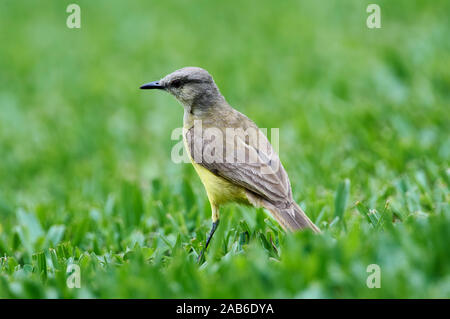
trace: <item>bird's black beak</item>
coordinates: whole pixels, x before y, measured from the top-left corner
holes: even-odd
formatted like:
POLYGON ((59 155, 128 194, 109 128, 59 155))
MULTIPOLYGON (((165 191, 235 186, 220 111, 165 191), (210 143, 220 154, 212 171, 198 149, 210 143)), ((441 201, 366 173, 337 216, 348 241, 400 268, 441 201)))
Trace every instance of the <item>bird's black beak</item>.
POLYGON ((162 90, 166 88, 162 85, 161 85, 159 81, 154 81, 145 84, 141 86, 140 85, 140 89, 160 89, 162 90))

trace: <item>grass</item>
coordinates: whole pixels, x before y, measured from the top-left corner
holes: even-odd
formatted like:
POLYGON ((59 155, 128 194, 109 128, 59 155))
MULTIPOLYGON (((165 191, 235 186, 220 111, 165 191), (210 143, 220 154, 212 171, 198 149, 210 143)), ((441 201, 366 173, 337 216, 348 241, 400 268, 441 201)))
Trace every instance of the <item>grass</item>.
POLYGON ((117 2, 80 0, 82 28, 74 31, 65 27, 67 1, 31 3, 7 0, 0 5, 0 172, 0 297, 7 298, 323 298, 450 298, 450 220, 449 197, 450 123, 448 113, 450 85, 449 1, 378 1, 382 11, 382 29, 372 30, 365 27, 367 1, 330 1, 320 5, 313 1, 228 1, 224 3, 203 0, 194 6, 190 1, 117 2), (228 101, 262 127, 280 127, 280 157, 291 179, 295 198, 323 231, 319 237, 307 232, 286 235, 264 211, 232 205, 221 210, 222 220, 202 267, 195 262, 210 226, 210 208, 201 183, 190 165, 173 163, 170 159, 171 148, 178 142, 170 139, 171 130, 182 125, 182 109, 173 98, 160 92, 139 92, 138 86, 189 64, 209 69, 228 101), (381 288, 368 289, 366 268, 373 263, 381 267, 381 288), (73 263, 81 269, 81 289, 68 289, 66 269, 73 263))

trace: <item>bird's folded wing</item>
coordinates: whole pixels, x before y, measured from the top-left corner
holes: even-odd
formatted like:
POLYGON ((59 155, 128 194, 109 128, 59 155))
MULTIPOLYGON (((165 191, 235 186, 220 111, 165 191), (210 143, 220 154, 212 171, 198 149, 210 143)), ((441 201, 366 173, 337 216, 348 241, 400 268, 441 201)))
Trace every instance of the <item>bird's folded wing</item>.
POLYGON ((189 150, 194 161, 215 174, 254 193, 271 202, 278 205, 289 205, 292 201, 292 196, 289 179, 280 161, 278 156, 265 136, 258 129, 258 144, 250 140, 243 135, 236 135, 233 146, 233 141, 223 137, 221 144, 217 138, 209 138, 203 134, 194 134, 194 127, 186 131, 186 139, 189 150), (219 149, 223 149, 221 153, 219 149), (194 154, 198 154, 194 158, 194 154))

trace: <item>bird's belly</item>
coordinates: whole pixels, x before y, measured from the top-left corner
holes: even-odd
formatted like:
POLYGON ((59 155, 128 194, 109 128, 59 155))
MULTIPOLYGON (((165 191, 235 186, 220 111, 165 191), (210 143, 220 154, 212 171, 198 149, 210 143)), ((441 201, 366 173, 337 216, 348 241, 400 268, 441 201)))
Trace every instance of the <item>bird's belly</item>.
POLYGON ((248 200, 245 191, 242 187, 235 185, 220 177, 212 173, 208 170, 202 166, 192 161, 192 163, 202 182, 205 188, 210 202, 214 205, 219 206, 226 203, 231 202, 237 202, 241 203, 248 204, 248 200))

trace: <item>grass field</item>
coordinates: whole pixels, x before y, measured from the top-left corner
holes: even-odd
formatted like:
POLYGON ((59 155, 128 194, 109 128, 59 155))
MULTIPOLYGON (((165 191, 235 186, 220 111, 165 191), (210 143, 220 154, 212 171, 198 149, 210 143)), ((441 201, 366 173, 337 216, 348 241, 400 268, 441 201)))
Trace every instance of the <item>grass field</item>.
POLYGON ((381 7, 382 29, 366 28, 366 6, 374 1, 223 1, 80 1, 23 1, 3 0, 0 5, 0 253, 0 298, 357 298, 450 298, 450 167, 450 44, 449 1, 376 1, 381 7), (221 210, 221 224, 201 267, 195 262, 210 227, 210 207, 201 182, 190 165, 171 162, 171 148, 180 141, 170 139, 172 130, 182 125, 182 108, 174 98, 162 92, 139 91, 138 86, 185 66, 200 66, 210 71, 228 102, 264 128, 280 128, 280 157, 290 177, 295 199, 324 233, 318 236, 308 232, 286 234, 263 210, 231 205, 221 210), (81 5, 81 29, 66 28, 66 6, 73 2, 81 5), (382 287, 370 289, 366 284, 368 264, 380 265, 382 287), (66 268, 73 264, 80 265, 81 288, 68 288, 66 268))

